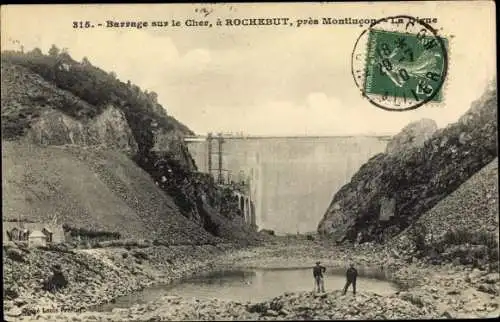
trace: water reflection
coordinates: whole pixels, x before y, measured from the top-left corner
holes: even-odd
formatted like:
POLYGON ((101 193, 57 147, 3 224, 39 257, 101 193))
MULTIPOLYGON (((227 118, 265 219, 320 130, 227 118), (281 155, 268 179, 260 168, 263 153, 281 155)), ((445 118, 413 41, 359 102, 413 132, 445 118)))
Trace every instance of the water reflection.
MULTIPOLYGON (((102 306, 98 310, 110 310, 116 307, 126 308, 136 304, 143 304, 156 299, 164 295, 176 295, 189 298, 193 297, 204 299, 217 298, 223 300, 233 300, 243 302, 249 301, 254 302, 269 299, 287 292, 314 291, 314 281, 311 269, 278 269, 268 270, 256 269, 254 270, 232 270, 204 273, 172 285, 152 287, 130 295, 117 299, 115 303, 102 306)), ((396 292, 396 286, 386 281, 371 278, 357 277, 357 290, 362 291, 371 291, 382 295, 396 292)), ((343 288, 345 281, 344 275, 340 275, 328 268, 325 278, 325 291, 339 290, 343 288)))

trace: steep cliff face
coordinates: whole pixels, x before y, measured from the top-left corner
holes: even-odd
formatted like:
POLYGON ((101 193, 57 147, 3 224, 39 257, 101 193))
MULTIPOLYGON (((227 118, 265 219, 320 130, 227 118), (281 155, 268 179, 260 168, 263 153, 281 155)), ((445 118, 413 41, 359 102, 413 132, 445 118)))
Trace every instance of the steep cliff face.
POLYGON ((45 145, 62 145, 69 144, 85 146, 99 146, 111 149, 116 149, 131 155, 135 155, 138 151, 138 145, 128 124, 122 111, 112 106, 108 106, 101 114, 94 118, 87 121, 80 121, 57 110, 50 110, 43 112, 41 116, 32 124, 30 129, 26 131, 25 138, 30 142, 45 145))
POLYGON ((408 226, 426 211, 430 209, 498 155, 497 146, 497 98, 496 85, 489 87, 485 93, 458 122, 437 131, 420 146, 410 147, 398 152, 380 154, 373 157, 352 177, 351 181, 340 189, 335 195, 318 227, 318 233, 327 234, 339 241, 348 240, 369 241, 374 240, 381 241, 396 234, 408 226))
POLYGON ((168 156, 177 162, 178 162, 186 169, 190 171, 196 171, 197 169, 195 162, 191 156, 186 145, 183 141, 182 134, 177 131, 169 132, 163 129, 156 129, 156 127, 153 131, 153 147, 150 149, 161 156, 168 156))

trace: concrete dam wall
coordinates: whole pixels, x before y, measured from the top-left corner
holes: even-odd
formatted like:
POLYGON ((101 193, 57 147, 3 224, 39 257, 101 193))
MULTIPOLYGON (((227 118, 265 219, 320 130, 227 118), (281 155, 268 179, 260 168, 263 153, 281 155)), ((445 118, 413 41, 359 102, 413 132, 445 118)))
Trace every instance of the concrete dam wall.
MULTIPOLYGON (((255 204, 256 222, 259 228, 273 229, 278 234, 315 231, 333 196, 370 157, 385 150, 387 141, 379 137, 358 136, 360 137, 309 137, 267 138, 226 138, 222 146, 222 168, 229 170, 224 172, 224 176, 230 180, 250 179, 250 195, 255 204)), ((200 171, 208 172, 208 143, 204 141, 188 142, 189 149, 200 171)), ((212 158, 212 169, 218 169, 218 157, 214 154, 212 158)), ((218 141, 212 140, 212 152, 218 152, 218 141)), ((212 172, 217 179, 217 170, 212 172)))

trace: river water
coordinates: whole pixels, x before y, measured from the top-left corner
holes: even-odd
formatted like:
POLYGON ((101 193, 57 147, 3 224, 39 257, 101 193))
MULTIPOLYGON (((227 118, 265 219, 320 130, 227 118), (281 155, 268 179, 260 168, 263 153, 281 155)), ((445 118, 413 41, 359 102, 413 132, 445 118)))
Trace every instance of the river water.
MULTIPOLYGON (((100 311, 110 311, 114 308, 128 308, 136 304, 143 304, 157 299, 164 295, 175 295, 190 298, 207 299, 216 298, 222 300, 230 300, 244 302, 256 302, 274 298, 286 292, 313 291, 314 283, 311 268, 301 269, 258 269, 217 271, 189 278, 174 284, 151 287, 135 293, 118 298, 114 303, 105 304, 96 309, 100 311)), ((396 286, 386 281, 372 278, 358 277, 357 284, 357 290, 374 292, 383 295, 390 294, 398 290, 396 286)), ((344 288, 345 277, 336 273, 328 268, 324 280, 326 292, 344 288)), ((351 287, 348 292, 353 292, 351 287)))

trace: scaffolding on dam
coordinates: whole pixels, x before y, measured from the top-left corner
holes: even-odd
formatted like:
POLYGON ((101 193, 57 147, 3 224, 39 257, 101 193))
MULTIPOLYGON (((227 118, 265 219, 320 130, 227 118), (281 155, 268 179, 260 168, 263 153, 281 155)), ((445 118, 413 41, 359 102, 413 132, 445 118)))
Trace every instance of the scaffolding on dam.
POLYGON ((219 186, 230 188, 235 196, 238 198, 238 204, 246 225, 256 228, 256 216, 255 203, 251 192, 250 177, 241 175, 242 171, 240 171, 240 177, 235 181, 230 170, 223 168, 223 160, 224 150, 223 146, 226 138, 235 138, 233 135, 225 136, 221 133, 219 133, 215 136, 211 133, 209 133, 205 136, 184 137, 185 142, 197 142, 206 141, 207 145, 207 156, 208 166, 207 173, 212 176, 219 186), (216 155, 216 162, 214 167, 213 156, 216 155), (214 140, 217 144, 214 150, 214 140))

